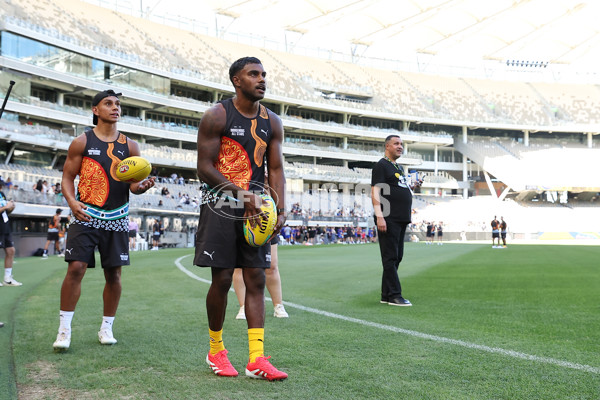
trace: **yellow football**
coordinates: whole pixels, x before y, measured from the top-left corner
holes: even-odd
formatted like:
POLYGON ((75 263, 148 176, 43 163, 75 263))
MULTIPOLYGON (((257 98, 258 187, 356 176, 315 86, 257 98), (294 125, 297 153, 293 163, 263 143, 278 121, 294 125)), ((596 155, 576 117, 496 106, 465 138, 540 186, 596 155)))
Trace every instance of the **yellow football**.
POLYGON ((253 247, 260 247, 269 241, 275 229, 277 221, 276 205, 271 196, 264 194, 259 195, 267 204, 262 203, 261 210, 267 217, 267 219, 261 219, 259 224, 253 228, 250 224, 248 220, 244 221, 243 228, 244 237, 248 244, 253 247))
POLYGON ((117 179, 123 182, 132 183, 139 182, 148 177, 152 169, 151 163, 145 158, 138 156, 133 156, 123 160, 117 165, 115 174, 116 174, 117 179))

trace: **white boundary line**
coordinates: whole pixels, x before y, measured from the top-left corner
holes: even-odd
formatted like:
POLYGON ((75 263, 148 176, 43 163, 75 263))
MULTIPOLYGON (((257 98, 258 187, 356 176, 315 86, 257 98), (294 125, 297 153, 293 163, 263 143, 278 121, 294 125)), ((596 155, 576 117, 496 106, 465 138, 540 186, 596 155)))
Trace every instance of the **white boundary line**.
MULTIPOLYGON (((474 350, 478 350, 490 353, 541 363, 554 365, 565 368, 596 374, 600 374, 600 367, 595 367, 551 358, 532 355, 516 351, 476 344, 460 340, 452 339, 401 328, 368 321, 329 312, 284 301, 286 306, 298 309, 304 311, 344 321, 403 334, 423 339, 431 340, 437 342, 450 344, 463 347, 474 350)), ((175 264, 180 270, 193 279, 209 284, 212 281, 199 277, 185 268, 181 263, 181 260, 191 255, 186 255, 175 260, 175 264)), ((272 301, 267 296, 267 300, 272 301)))

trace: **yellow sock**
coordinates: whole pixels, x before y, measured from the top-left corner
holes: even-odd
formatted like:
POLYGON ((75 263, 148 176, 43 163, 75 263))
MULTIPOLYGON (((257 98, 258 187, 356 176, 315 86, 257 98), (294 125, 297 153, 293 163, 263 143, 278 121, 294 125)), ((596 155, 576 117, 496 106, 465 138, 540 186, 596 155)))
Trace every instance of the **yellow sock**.
POLYGON ((264 356, 264 328, 248 328, 249 350, 249 362, 255 362, 256 358, 264 356))
POLYGON ((223 330, 222 329, 218 331, 213 331, 209 329, 210 345, 210 355, 214 355, 225 349, 222 338, 222 334, 223 330))

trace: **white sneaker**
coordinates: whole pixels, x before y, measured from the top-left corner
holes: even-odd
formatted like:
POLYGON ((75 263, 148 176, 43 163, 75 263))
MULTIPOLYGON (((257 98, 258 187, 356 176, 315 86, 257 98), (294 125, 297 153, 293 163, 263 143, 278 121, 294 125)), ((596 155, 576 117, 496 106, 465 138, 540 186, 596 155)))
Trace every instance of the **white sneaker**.
POLYGON ((53 348, 58 351, 63 351, 69 349, 71 340, 71 333, 66 331, 59 331, 56 340, 53 345, 53 348))
POLYGON ((4 286, 3 285, 1 281, 0 283, 0 287, 4 286))
POLYGON ((17 281, 11 276, 9 277, 4 279, 4 280, 3 284, 7 286, 22 286, 22 283, 21 283, 17 281))
POLYGON ((65 257, 64 253, 59 253, 58 252, 57 257, 65 257))
POLYGON ((283 304, 276 304, 274 308, 274 317, 281 318, 288 318, 289 316, 285 309, 283 304))
POLYGON ((47 259, 48 258, 48 254, 47 253, 43 253, 42 258, 47 259))
POLYGON ((103 329, 98 332, 98 334, 99 340, 101 344, 106 345, 112 345, 117 343, 117 341, 114 337, 112 331, 107 329, 103 329))
POLYGON ((239 311, 237 315, 236 314, 236 319, 241 320, 246 320, 245 311, 245 307, 243 306, 241 306, 239 311))

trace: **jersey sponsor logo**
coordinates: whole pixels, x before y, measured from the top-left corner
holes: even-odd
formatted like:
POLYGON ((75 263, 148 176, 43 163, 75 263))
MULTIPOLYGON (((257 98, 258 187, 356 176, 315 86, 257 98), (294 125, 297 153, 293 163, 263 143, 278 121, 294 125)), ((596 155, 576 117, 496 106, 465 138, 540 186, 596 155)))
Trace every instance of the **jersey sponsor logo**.
POLYGON ((88 149, 88 155, 99 155, 101 154, 101 150, 100 150, 96 148, 92 148, 88 149))
POLYGON ((243 128, 231 128, 230 131, 231 135, 234 136, 244 136, 245 134, 245 129, 243 128))
POLYGON ((268 135, 268 132, 265 130, 261 128, 260 131, 262 133, 265 135, 268 135))

